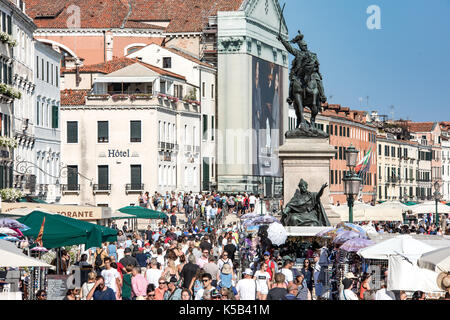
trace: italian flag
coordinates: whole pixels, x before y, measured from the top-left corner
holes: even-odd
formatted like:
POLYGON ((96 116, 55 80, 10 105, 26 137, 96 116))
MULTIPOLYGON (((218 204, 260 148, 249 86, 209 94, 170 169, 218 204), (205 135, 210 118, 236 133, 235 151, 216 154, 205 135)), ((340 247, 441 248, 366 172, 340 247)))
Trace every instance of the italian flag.
POLYGON ((372 148, 370 148, 367 154, 362 158, 360 162, 356 165, 355 170, 356 173, 367 171, 370 167, 370 163, 372 155, 372 148))

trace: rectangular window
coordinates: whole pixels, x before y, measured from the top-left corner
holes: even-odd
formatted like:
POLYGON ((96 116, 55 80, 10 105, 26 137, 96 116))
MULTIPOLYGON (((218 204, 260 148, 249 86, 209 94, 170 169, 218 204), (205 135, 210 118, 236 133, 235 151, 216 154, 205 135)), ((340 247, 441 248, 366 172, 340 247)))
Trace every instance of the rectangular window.
POLYGON ((342 136, 342 126, 339 126, 339 136, 342 136))
POLYGON ((2 12, 2 31, 6 33, 7 31, 7 21, 5 12, 2 12))
POLYGON ((214 141, 215 140, 214 131, 215 122, 214 121, 214 116, 211 116, 211 141, 214 141))
POLYGON ((391 157, 395 157, 395 147, 391 147, 391 157))
POLYGON ((211 99, 214 99, 214 84, 211 84, 211 99))
POLYGON ((109 134, 108 121, 98 121, 98 142, 101 143, 106 143, 108 142, 109 134))
POLYGON ((39 57, 36 57, 36 76, 38 80, 39 78, 39 57))
POLYGON ((79 190, 78 185, 78 166, 74 165, 76 166, 68 166, 67 177, 67 185, 68 183, 67 189, 72 191, 79 190))
POLYGON ((142 189, 141 182, 142 184, 141 177, 141 165, 132 165, 130 166, 131 172, 130 171, 131 182, 131 189, 134 190, 140 190, 142 189))
POLYGON ((130 121, 130 141, 133 142, 141 142, 141 121, 130 121))
POLYGON ((45 65, 43 57, 41 60, 41 79, 42 81, 46 80, 44 78, 44 73, 45 65))
POLYGON ((205 90, 206 92, 205 87, 206 83, 204 82, 202 82, 202 97, 203 97, 207 96, 205 94, 205 90))
POLYGON ((203 141, 206 141, 207 139, 208 122, 208 117, 207 115, 203 115, 203 141))
POLYGON ((46 82, 49 83, 49 63, 47 60, 46 65, 46 82))
POLYGON ((58 112, 59 114, 58 107, 59 106, 52 106, 52 128, 54 128, 55 129, 59 127, 59 117, 58 112))
POLYGON ((330 180, 330 184, 333 185, 334 183, 334 170, 331 170, 330 180))
POLYGON ((347 137, 350 137, 350 130, 348 126, 347 129, 347 137))
POLYGON ((50 78, 51 85, 54 85, 54 76, 53 69, 54 71, 53 66, 53 64, 51 64, 50 72, 50 76, 51 80, 50 78))
POLYGON ((10 84, 11 85, 13 81, 12 78, 13 78, 12 71, 12 65, 9 65, 8 68, 8 84, 10 84))
POLYGON ((67 124, 67 143, 78 143, 78 122, 76 121, 68 121, 67 124))
POLYGON ((10 35, 12 35, 12 18, 9 14, 7 17, 7 33, 10 35))
POLYGON ((98 166, 98 190, 109 190, 109 176, 108 174, 109 170, 107 165, 102 165, 98 166))
POLYGON ((40 119, 39 117, 40 113, 40 103, 41 102, 37 101, 36 108, 36 125, 40 125, 40 119))
POLYGON ((333 125, 329 125, 330 136, 331 135, 333 135, 333 125))
POLYGON ((54 67, 56 68, 55 73, 55 86, 58 87, 59 87, 59 70, 58 66, 54 67))
POLYGON ((163 68, 171 68, 171 57, 163 57, 163 68))
POLYGON ((3 64, 3 83, 7 84, 8 82, 8 67, 6 63, 4 61, 3 64))

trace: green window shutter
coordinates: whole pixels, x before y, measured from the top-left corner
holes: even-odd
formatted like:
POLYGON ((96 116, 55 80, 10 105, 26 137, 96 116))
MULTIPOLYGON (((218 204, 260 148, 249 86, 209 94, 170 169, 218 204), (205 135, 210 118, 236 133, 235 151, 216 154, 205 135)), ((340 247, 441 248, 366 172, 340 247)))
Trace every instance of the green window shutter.
POLYGON ((58 106, 52 106, 52 128, 58 128, 59 121, 58 116, 58 106))
POLYGON ((141 142, 141 121, 130 121, 130 141, 133 142, 141 142))
POLYGON ((203 115, 203 140, 207 140, 207 136, 208 124, 208 117, 207 115, 203 115))
POLYGON ((8 79, 8 70, 7 65, 4 61, 3 66, 3 83, 7 84, 8 82, 7 83, 8 79))
POLYGON ((3 167, 4 166, 0 165, 0 189, 2 189, 6 188, 6 186, 4 182, 4 176, 3 172, 4 173, 3 167))
POLYGON ((108 172, 108 166, 106 165, 101 165, 103 166, 98 166, 98 179, 99 189, 102 190, 107 190, 107 187, 109 183, 108 172))
POLYGON ((10 84, 11 85, 13 81, 12 80, 12 66, 8 66, 8 84, 10 84))
POLYGON ((12 18, 9 14, 7 17, 7 33, 10 35, 12 35, 12 18))
POLYGON ((3 32, 7 32, 7 28, 6 23, 7 25, 6 16, 5 12, 2 12, 2 30, 3 32))
POLYGON ((210 171, 210 159, 208 158, 203 158, 203 190, 209 190, 210 171))
POLYGON ((140 190, 141 186, 141 165, 131 165, 131 183, 132 189, 136 190, 140 190))
POLYGON ((67 143, 78 143, 78 122, 76 121, 68 121, 67 124, 67 143))
POLYGON ((98 121, 98 142, 101 143, 107 143, 109 139, 107 138, 109 137, 108 133, 108 121, 98 121))

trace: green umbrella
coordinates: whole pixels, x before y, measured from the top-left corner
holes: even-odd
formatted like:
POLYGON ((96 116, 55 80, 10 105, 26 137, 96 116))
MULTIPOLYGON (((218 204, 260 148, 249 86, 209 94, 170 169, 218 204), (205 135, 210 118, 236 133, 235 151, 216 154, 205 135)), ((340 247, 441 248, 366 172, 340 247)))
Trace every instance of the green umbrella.
POLYGON ((21 223, 26 224, 30 229, 23 232, 24 235, 33 238, 37 238, 44 218, 45 216, 45 222, 43 234, 43 246, 49 249, 73 245, 85 244, 87 248, 96 247, 100 247, 103 242, 108 241, 107 238, 114 239, 114 232, 117 234, 117 231, 113 231, 105 230, 110 228, 100 226, 84 221, 78 220, 57 214, 51 214, 39 211, 34 211, 31 213, 18 219, 21 223))
POLYGON ((123 213, 129 214, 140 219, 163 219, 168 218, 166 214, 162 212, 157 211, 138 206, 128 206, 117 210, 123 213))

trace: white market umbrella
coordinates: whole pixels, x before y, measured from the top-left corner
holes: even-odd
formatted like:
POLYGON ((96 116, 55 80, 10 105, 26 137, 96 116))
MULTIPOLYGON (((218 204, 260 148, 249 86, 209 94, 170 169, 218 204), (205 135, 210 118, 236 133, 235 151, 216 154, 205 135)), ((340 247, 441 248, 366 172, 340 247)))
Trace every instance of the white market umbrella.
POLYGON ((432 251, 423 254, 419 259, 417 263, 420 268, 422 268, 437 272, 450 272, 450 247, 445 247, 447 248, 442 248, 432 251))
POLYGON ((390 208, 399 209, 403 211, 406 211, 410 209, 410 206, 404 204, 399 201, 388 201, 381 204, 376 205, 375 207, 382 208, 390 208))
POLYGON ((403 221, 403 214, 402 216, 403 210, 399 207, 391 206, 387 205, 383 207, 378 205, 376 206, 370 206, 364 210, 364 221, 403 221))
MULTIPOLYGON (((413 214, 426 214, 430 213, 434 214, 436 211, 436 202, 434 201, 429 201, 424 203, 415 205, 409 207, 409 210, 411 210, 413 214)), ((441 214, 446 214, 450 213, 450 206, 445 205, 440 202, 438 202, 438 213, 441 214)))
POLYGON ((358 251, 358 255, 365 259, 373 259, 388 260, 390 255, 402 255, 414 262, 418 260, 422 254, 435 250, 435 248, 421 241, 415 239, 409 235, 400 235, 398 236, 381 242, 369 247, 362 249, 358 251))
POLYGON ((286 230, 282 224, 278 223, 271 223, 267 231, 268 235, 268 237, 271 241, 273 244, 278 246, 284 244, 288 236, 288 234, 286 230))
POLYGON ((10 267, 14 268, 25 267, 46 267, 50 268, 52 266, 45 263, 37 259, 32 258, 27 256, 23 254, 16 253, 6 250, 0 249, 0 267, 10 267))

